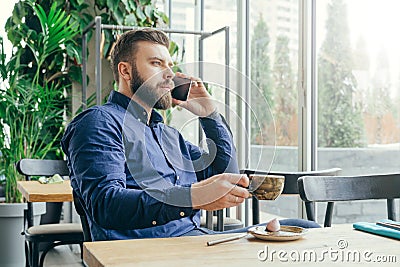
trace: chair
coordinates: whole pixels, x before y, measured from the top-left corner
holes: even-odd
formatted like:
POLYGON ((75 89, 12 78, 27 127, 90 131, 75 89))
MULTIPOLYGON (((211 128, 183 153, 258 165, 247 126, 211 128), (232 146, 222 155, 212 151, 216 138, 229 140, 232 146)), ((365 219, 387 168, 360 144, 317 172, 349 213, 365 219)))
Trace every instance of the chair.
POLYGON ((224 210, 220 210, 212 212, 208 211, 206 212, 206 216, 201 216, 201 227, 205 227, 211 229, 215 231, 224 231, 242 228, 244 227, 243 221, 230 217, 230 213, 229 209, 225 209, 225 217, 224 214, 224 210))
MULTIPOLYGON (((76 223, 66 223, 64 224, 47 224, 34 226, 28 225, 29 228, 25 229, 24 233, 26 242, 25 243, 26 265, 34 267, 39 266, 43 266, 45 256, 49 250, 59 245, 72 244, 79 244, 82 252, 82 246, 84 238, 81 225, 76 223), (42 242, 47 244, 42 253, 39 262, 39 246, 42 242)), ((43 176, 50 177, 57 173, 61 176, 68 176, 69 174, 66 162, 61 160, 49 160, 27 159, 22 159, 16 163, 17 170, 20 174, 24 175, 26 180, 30 180, 32 176, 43 176)), ((33 203, 28 203, 29 205, 33 203)))
POLYGON ((84 201, 80 198, 79 197, 75 191, 74 189, 73 191, 73 198, 75 209, 79 216, 80 216, 81 224, 83 230, 84 242, 92 242, 91 232, 90 231, 90 227, 87 219, 85 210, 83 202, 84 201))
MULTIPOLYGON (((384 174, 353 176, 306 176, 302 177, 298 180, 298 184, 300 196, 305 203, 306 207, 315 202, 328 202, 325 215, 324 226, 329 227, 331 226, 334 202, 339 201, 365 200, 374 199, 387 199, 387 208, 388 218, 392 220, 396 219, 394 198, 400 198, 400 173, 396 174, 384 174)), ((315 221, 315 215, 312 209, 308 209, 308 219, 315 221)))
MULTIPOLYGON (((305 175, 312 176, 327 176, 327 175, 331 176, 335 176, 339 174, 341 170, 340 168, 330 168, 332 169, 327 169, 316 171, 302 171, 294 172, 272 171, 265 171, 246 169, 240 171, 248 176, 255 173, 260 174, 281 175, 285 177, 285 181, 284 188, 282 194, 299 194, 297 183, 298 178, 305 175)), ((260 223, 260 219, 259 202, 255 197, 252 197, 252 224, 254 225, 260 223)), ((306 206, 307 215, 308 213, 308 209, 313 209, 313 205, 308 205, 310 206, 306 206)))

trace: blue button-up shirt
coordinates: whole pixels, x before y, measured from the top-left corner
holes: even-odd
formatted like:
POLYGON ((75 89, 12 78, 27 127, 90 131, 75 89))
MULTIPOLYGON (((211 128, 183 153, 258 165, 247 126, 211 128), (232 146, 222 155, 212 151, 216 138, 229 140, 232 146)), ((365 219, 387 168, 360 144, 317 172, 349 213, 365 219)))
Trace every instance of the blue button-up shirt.
POLYGON ((235 150, 231 134, 222 117, 200 118, 201 125, 207 138, 208 149, 206 151, 185 140, 177 130, 162 123, 162 116, 153 110, 148 125, 147 123, 148 113, 138 104, 122 94, 112 91, 106 105, 93 107, 79 114, 69 125, 62 140, 62 147, 67 157, 70 173, 71 185, 79 197, 83 199, 93 240, 103 240, 179 236, 199 226, 200 222, 199 210, 193 210, 191 200, 191 184, 223 172, 238 172, 235 150))

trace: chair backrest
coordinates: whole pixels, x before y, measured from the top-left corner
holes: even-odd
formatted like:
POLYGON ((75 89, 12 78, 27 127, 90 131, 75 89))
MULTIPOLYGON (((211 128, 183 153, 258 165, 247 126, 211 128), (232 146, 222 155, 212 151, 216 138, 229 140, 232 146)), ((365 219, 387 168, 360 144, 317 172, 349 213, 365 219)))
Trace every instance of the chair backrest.
MULTIPOLYGON (((379 174, 355 176, 305 176, 298 179, 298 184, 300 196, 307 206, 314 202, 328 202, 328 204, 325 216, 324 226, 331 226, 334 202, 339 201, 365 200, 374 199, 387 199, 387 204, 388 218, 392 220, 396 219, 394 200, 396 198, 400 198, 400 173, 394 174, 379 174)), ((310 219, 315 221, 315 215, 312 213, 310 219)))
POLYGON ((68 176, 69 172, 66 161, 60 160, 52 160, 30 159, 22 159, 17 162, 16 166, 17 170, 20 174, 24 175, 26 180, 30 180, 31 176, 53 176, 54 174, 58 174, 61 176, 68 176))
MULTIPOLYGON (((54 175, 54 174, 58 174, 63 177, 65 176, 69 176, 69 171, 66 162, 62 160, 52 160, 30 159, 20 159, 16 165, 17 171, 21 174, 25 176, 25 180, 30 181, 32 176, 43 176, 50 177, 54 175)), ((61 202, 46 202, 46 213, 41 216, 40 220, 40 224, 59 223, 62 211, 63 203, 61 202)))
POLYGON ((90 242, 92 241, 89 223, 88 222, 82 199, 79 197, 75 191, 74 189, 73 191, 73 195, 74 205, 77 212, 80 217, 84 236, 84 242, 90 242))
MULTIPOLYGON (((261 170, 247 169, 241 170, 241 173, 247 174, 248 176, 255 173, 260 174, 281 175, 285 177, 285 181, 284 188, 282 194, 299 194, 299 191, 297 183, 298 178, 306 175, 309 176, 335 176, 340 174, 341 170, 340 168, 332 168, 328 169, 313 171, 299 171, 295 172, 289 171, 288 172, 282 171, 269 171, 261 170)), ((259 201, 254 197, 252 199, 252 224, 256 224, 260 223, 259 201)), ((310 217, 314 209, 311 203, 311 205, 306 206, 307 217, 310 221, 310 217)))

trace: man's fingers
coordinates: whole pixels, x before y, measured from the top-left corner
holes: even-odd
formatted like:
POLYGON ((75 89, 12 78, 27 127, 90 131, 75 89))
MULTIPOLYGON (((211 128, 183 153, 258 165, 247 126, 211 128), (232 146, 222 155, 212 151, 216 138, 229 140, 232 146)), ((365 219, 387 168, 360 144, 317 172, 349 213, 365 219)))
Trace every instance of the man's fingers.
POLYGON ((234 196, 242 198, 249 198, 251 195, 246 188, 240 187, 241 186, 236 186, 231 190, 230 194, 232 194, 234 196))
POLYGON ((225 173, 223 179, 225 179, 233 185, 239 185, 243 187, 248 187, 249 185, 249 179, 246 174, 237 174, 225 173))

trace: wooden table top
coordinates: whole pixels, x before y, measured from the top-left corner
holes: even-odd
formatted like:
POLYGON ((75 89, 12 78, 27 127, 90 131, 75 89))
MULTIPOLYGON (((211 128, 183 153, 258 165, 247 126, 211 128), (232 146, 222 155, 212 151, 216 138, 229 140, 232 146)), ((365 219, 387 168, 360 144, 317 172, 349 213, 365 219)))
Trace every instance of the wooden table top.
POLYGON ((73 202, 72 188, 69 180, 65 180, 62 184, 42 184, 37 181, 17 181, 17 187, 24 197, 28 202, 73 202))
POLYGON ((207 247, 206 242, 238 234, 152 239, 146 239, 96 242, 84 243, 84 261, 89 267, 108 266, 144 266, 148 267, 157 266, 248 266, 279 266, 288 264, 302 266, 359 266, 363 264, 371 266, 387 266, 396 266, 400 261, 400 241, 354 230, 351 224, 342 224, 327 228, 309 229, 304 238, 294 241, 266 241, 257 239, 250 234, 242 239, 207 247), (384 260, 391 263, 383 264, 384 260))

